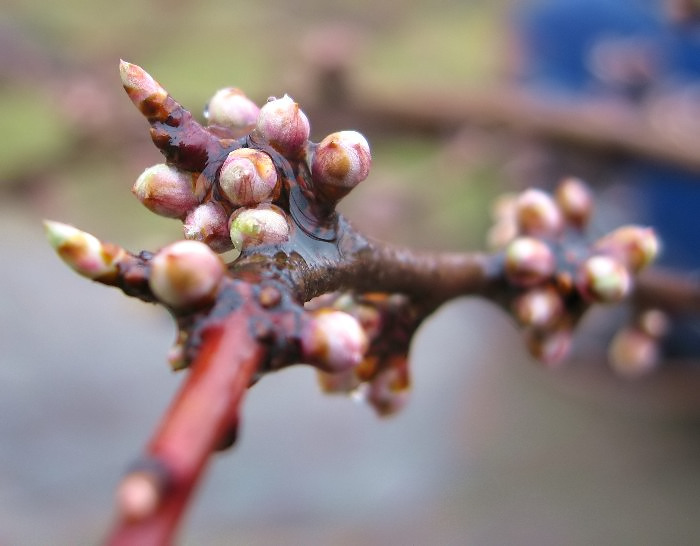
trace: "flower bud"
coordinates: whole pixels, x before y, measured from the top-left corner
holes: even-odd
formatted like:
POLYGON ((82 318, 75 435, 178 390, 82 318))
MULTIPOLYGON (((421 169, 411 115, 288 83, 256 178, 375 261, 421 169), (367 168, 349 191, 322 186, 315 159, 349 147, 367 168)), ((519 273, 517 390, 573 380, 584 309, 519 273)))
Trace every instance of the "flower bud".
POLYGON ((552 276, 556 267, 554 256, 549 246, 541 240, 530 237, 519 237, 510 242, 505 251, 505 273, 508 279, 513 283, 520 286, 532 286, 543 282, 552 276))
POLYGON ((617 332, 609 346, 608 357, 611 366, 615 372, 622 376, 630 378, 640 377, 647 374, 655 368, 659 361, 659 351, 658 340, 636 328, 628 327, 617 332))
POLYGON ((275 198, 279 190, 277 172, 270 156, 261 151, 249 148, 240 148, 231 152, 223 163, 219 177, 219 184, 223 193, 232 204, 239 206, 253 206, 266 201, 270 201, 275 198))
POLYGON ((315 151, 312 162, 311 171, 315 190, 331 202, 337 202, 368 176, 371 163, 371 156, 369 146, 363 135, 355 131, 341 131, 329 135, 321 141, 315 151))
POLYGON ((516 222, 521 233, 529 235, 548 236, 552 236, 558 234, 561 230, 563 226, 563 222, 562 213, 553 199, 549 194, 541 190, 535 189, 528 189, 518 196, 515 207, 515 212, 516 222))
POLYGON ((158 251, 151 261, 151 270, 149 280, 149 286, 156 297, 165 304, 178 308, 203 305, 211 301, 225 273, 225 266, 219 257, 205 244, 195 241, 178 241, 158 251))
POLYGON ((584 182, 574 177, 570 177, 563 180, 556 189, 556 201, 559 207, 567 221, 578 228, 582 228, 587 224, 593 209, 593 198, 590 190, 584 182))
POLYGON ((302 356, 324 371, 335 373, 344 371, 359 365, 369 345, 367 337, 357 320, 350 314, 340 311, 324 309, 314 313, 302 328, 301 339, 302 356))
POLYGON ((153 114, 156 110, 151 106, 162 104, 168 96, 167 91, 144 70, 140 66, 120 60, 120 74, 123 85, 133 103, 145 114, 153 114), (150 108, 145 105, 146 100, 151 103, 150 108))
POLYGON ((659 339, 667 333, 670 327, 670 323, 669 318, 666 313, 658 309, 649 309, 640 314, 640 315, 637 319, 637 325, 641 331, 652 338, 659 339))
POLYGON ((537 288, 529 290, 520 296, 514 301, 513 306, 514 313, 519 322, 524 326, 528 326, 538 328, 544 328, 550 326, 561 318, 564 312, 564 304, 561 298, 553 288, 549 287, 537 288))
POLYGON ((609 256, 597 255, 591 257, 584 261, 577 274, 577 286, 579 291, 585 298, 603 303, 613 303, 621 301, 631 292, 632 280, 628 270, 620 261, 609 256))
POLYGON ((209 102, 205 110, 205 117, 208 121, 209 125, 214 125, 236 130, 242 130, 249 132, 255 126, 260 110, 260 108, 245 95, 240 89, 233 87, 227 87, 216 92, 209 102))
POLYGON ((89 278, 103 281, 118 274, 118 264, 126 253, 122 248, 112 244, 104 243, 92 235, 67 224, 51 221, 43 221, 49 242, 66 264, 78 273, 89 278))
POLYGON ((559 328, 554 330, 531 330, 526 333, 526 345, 531 355, 543 363, 549 366, 555 366, 561 363, 569 355, 573 338, 572 331, 568 328, 559 328))
POLYGON ((660 249, 660 243, 653 229, 632 225, 620 227, 597 241, 594 246, 595 251, 616 257, 629 267, 634 272, 638 272, 656 259, 660 249))
POLYGON ((284 155, 297 155, 304 147, 309 138, 310 130, 309 121, 296 102, 287 95, 280 99, 270 99, 261 109, 257 120, 256 131, 269 142, 271 146, 284 155))
POLYGON ((366 402, 371 405, 380 416, 385 417, 396 414, 406 406, 410 396, 410 388, 406 366, 400 367, 396 367, 392 366, 378 374, 369 384, 363 394, 366 402))
POLYGON ((150 472, 144 471, 138 471, 129 473, 122 481, 117 490, 117 505, 122 516, 129 521, 139 521, 144 519, 151 515, 155 512, 162 500, 163 486, 162 480, 156 475, 150 472))
POLYGON ((139 176, 132 188, 132 192, 137 198, 142 203, 150 210, 162 216, 173 218, 183 218, 187 213, 201 202, 209 188, 206 178, 196 173, 186 172, 166 164, 158 164, 147 169, 139 176))
POLYGON ((183 226, 184 235, 186 239, 202 242, 206 244, 215 251, 220 253, 231 249, 232 244, 230 239, 228 227, 228 216, 222 205, 214 201, 210 201, 193 209, 188 213, 183 226))
POLYGON ((230 238, 235 249, 242 251, 252 246, 276 244, 286 241, 289 236, 289 225, 283 211, 277 207, 269 205, 262 205, 251 209, 239 209, 233 213, 230 219, 230 238))

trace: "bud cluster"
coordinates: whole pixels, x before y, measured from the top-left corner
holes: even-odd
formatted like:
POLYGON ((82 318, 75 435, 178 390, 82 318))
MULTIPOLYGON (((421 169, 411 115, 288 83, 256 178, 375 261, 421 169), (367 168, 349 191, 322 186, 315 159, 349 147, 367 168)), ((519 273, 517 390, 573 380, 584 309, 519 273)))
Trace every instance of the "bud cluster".
MULTIPOLYGON (((260 108, 238 88, 228 87, 216 92, 205 108, 206 128, 198 126, 194 130, 218 143, 213 154, 206 153, 206 168, 198 173, 182 169, 177 155, 169 156, 171 161, 148 168, 137 180, 132 189, 135 196, 150 210, 159 215, 183 220, 185 238, 205 243, 218 252, 225 252, 233 248, 241 252, 250 247, 283 243, 289 238, 291 229, 289 210, 282 210, 289 201, 288 190, 298 181, 283 178, 271 156, 277 153, 290 162, 305 163, 310 175, 307 185, 313 192, 312 198, 325 205, 318 209, 325 214, 354 187, 368 176, 371 160, 369 146, 365 138, 357 131, 342 131, 329 135, 316 145, 309 142, 310 128, 308 118, 291 97, 271 98, 260 108), (219 154, 217 146, 230 150, 227 154, 219 154)), ((122 61, 121 68, 123 83, 131 99, 150 120, 164 121, 175 103, 158 83, 140 67, 122 61)))
POLYGON ((591 244, 585 242, 582 235, 590 219, 593 207, 592 195, 586 185, 577 178, 567 178, 560 183, 553 196, 541 190, 529 189, 516 196, 509 196, 498 201, 494 214, 496 222, 489 235, 490 244, 503 249, 505 278, 518 291, 512 302, 512 313, 524 328, 528 346, 532 354, 546 363, 555 364, 567 355, 571 342, 571 330, 582 311, 567 311, 567 303, 580 300, 585 306, 595 303, 618 303, 631 293, 635 275, 654 260, 659 250, 659 243, 652 229, 636 226, 621 227, 591 244))

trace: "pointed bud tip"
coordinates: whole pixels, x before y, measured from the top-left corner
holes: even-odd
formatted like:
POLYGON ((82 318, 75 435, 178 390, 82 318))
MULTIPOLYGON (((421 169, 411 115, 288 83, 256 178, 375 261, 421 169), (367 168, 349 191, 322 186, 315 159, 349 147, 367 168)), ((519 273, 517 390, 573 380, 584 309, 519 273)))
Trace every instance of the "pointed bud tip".
POLYGON ((49 242, 54 249, 58 249, 62 244, 72 236, 81 232, 76 228, 67 224, 55 221, 44 219, 43 223, 46 235, 49 242))
POLYGON ((120 59, 119 69, 122 83, 130 98, 135 105, 141 109, 143 104, 147 99, 151 99, 155 103, 162 103, 168 95, 167 91, 147 72, 139 66, 120 59))
POLYGON ((88 278, 104 281, 118 272, 117 265, 126 252, 116 245, 104 244, 94 236, 70 225, 54 221, 44 220, 44 225, 48 241, 64 262, 76 272, 88 278))

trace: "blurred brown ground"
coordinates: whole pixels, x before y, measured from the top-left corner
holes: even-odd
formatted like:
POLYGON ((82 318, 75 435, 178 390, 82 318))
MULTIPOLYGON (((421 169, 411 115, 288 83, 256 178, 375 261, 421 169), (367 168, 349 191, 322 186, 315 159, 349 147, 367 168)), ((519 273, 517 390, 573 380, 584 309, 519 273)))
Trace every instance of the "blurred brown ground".
MULTIPOLYGON (((497 79, 503 54, 502 3, 356 3, 338 8, 319 2, 251 4, 216 2, 81 3, 74 0, 57 4, 10 1, 0 14, 0 118, 4 127, 0 166, 0 348, 0 543, 9 545, 94 544, 103 536, 110 522, 114 487, 130 460, 137 456, 181 379, 168 371, 164 356, 175 332, 165 313, 77 277, 60 263, 43 239, 41 217, 66 221, 134 249, 157 247, 179 236, 177 223, 153 217, 128 192, 134 178, 160 157, 148 140, 145 124, 121 93, 116 67, 119 56, 142 65, 194 112, 221 86, 238 85, 258 101, 294 88, 303 107, 308 91, 303 43, 310 33, 327 25, 350 24, 360 39, 352 77, 397 93, 415 83, 484 86, 497 79)), ((700 482, 700 446, 697 410, 674 395, 679 383, 650 378, 627 385, 605 371, 581 372, 582 366, 554 373, 540 369, 525 353, 514 329, 498 311, 475 300, 451 303, 422 329, 413 349, 414 389, 412 401, 401 415, 383 422, 353 401, 319 395, 312 371, 299 367, 267 378, 249 392, 240 445, 216 459, 182 532, 181 544, 552 544, 692 544, 700 541, 697 501, 700 482)), ((444 248, 479 248, 488 216, 487 200, 502 189, 505 172, 491 145, 480 144, 479 135, 465 135, 470 154, 415 136, 373 141, 374 165, 372 177, 343 204, 349 217, 372 233, 392 241, 444 248)))

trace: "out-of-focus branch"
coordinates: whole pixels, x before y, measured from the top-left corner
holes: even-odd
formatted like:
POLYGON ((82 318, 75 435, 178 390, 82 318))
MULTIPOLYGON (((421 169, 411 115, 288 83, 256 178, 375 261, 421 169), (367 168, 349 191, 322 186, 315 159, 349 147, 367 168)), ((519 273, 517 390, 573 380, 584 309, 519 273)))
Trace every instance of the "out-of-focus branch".
POLYGON ((362 88, 346 93, 348 101, 335 106, 332 113, 323 105, 311 105, 307 110, 318 119, 329 118, 333 124, 351 123, 368 131, 419 132, 439 135, 466 125, 474 125, 491 129, 499 129, 592 151, 604 155, 618 155, 655 160, 677 165, 695 171, 700 171, 700 158, 693 143, 697 141, 697 134, 683 136, 660 130, 642 111, 633 109, 622 104, 567 102, 549 101, 513 87, 499 86, 491 89, 440 90, 433 88, 420 89, 412 88, 389 94, 379 89, 362 88))
POLYGON ((638 280, 634 298, 641 306, 660 309, 677 314, 695 314, 700 313, 700 284, 698 278, 667 269, 655 268, 641 275, 638 280))
POLYGON ((250 335, 245 310, 241 310, 207 327, 199 353, 184 384, 148 446, 145 459, 136 466, 123 482, 120 491, 120 510, 119 519, 107 543, 114 546, 129 546, 137 544, 169 544, 201 474, 213 452, 235 432, 240 404, 246 391, 265 356, 264 348, 250 335), (154 499, 154 511, 145 517, 140 518, 144 496, 154 499))

